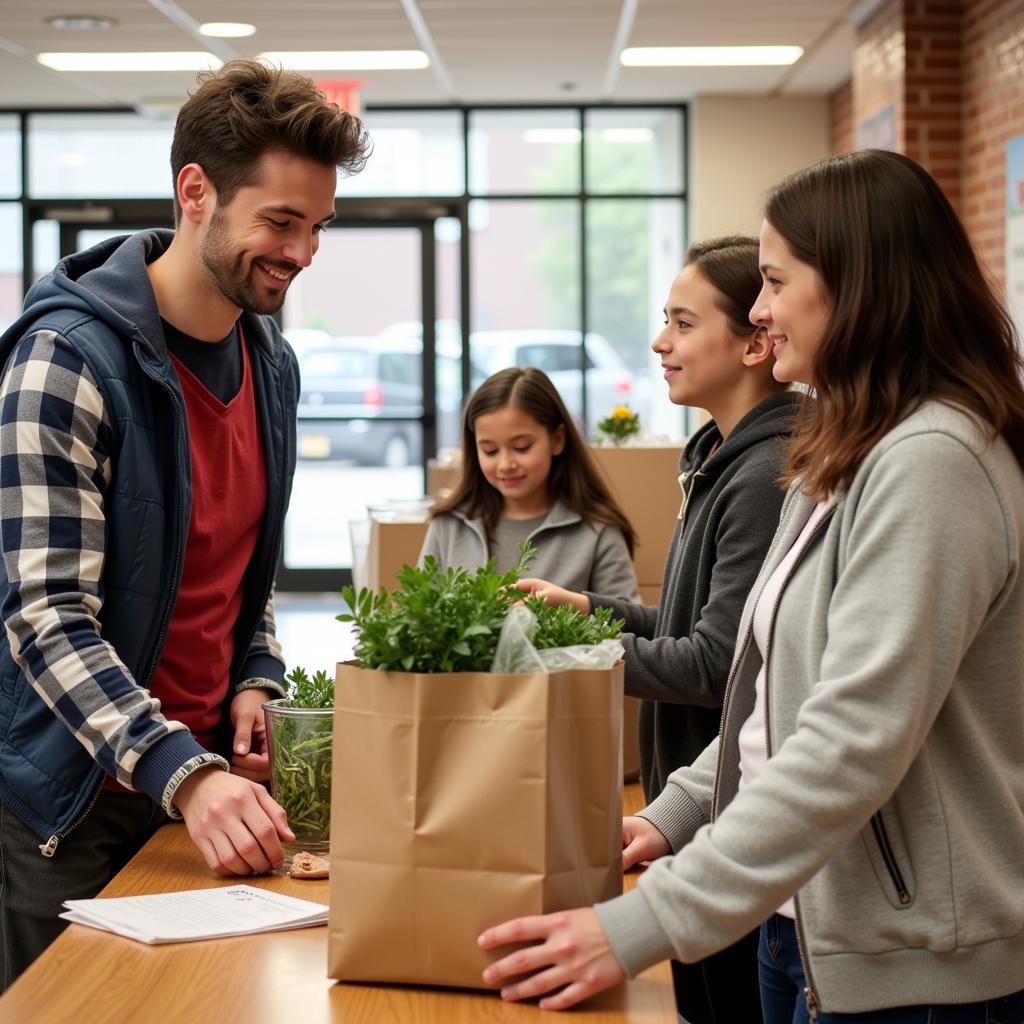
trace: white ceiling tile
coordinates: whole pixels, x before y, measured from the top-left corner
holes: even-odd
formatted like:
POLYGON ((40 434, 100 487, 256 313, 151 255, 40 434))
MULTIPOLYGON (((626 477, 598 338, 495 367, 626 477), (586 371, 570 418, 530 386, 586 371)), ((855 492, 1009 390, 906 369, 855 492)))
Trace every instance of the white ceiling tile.
MULTIPOLYGON (((624 0, 418 0, 418 6, 461 102, 575 102, 599 100, 624 0)), ((781 0, 770 4, 749 0, 640 0, 628 45, 706 45, 792 43, 809 49, 809 56, 792 68, 684 69, 620 69, 613 100, 677 101, 704 92, 761 94, 775 90, 827 93, 848 76, 853 33, 843 29, 848 0, 781 0)), ((231 52, 248 57, 265 50, 418 48, 419 43, 399 0, 174 0, 194 21, 245 21, 257 26, 254 37, 219 41, 231 52)), ((86 5, 59 0, 0 0, 0 36, 33 54, 45 50, 194 50, 202 44, 145 0, 90 0, 86 5), (103 32, 62 32, 46 24, 45 18, 79 10, 116 19, 116 27, 103 32)), ((94 92, 131 105, 146 97, 184 95, 194 81, 190 75, 119 75, 61 76, 4 52, 0 41, 0 107, 94 105, 102 102, 94 92), (83 80, 95 84, 92 92, 78 87, 83 80)), ((358 77, 364 81, 363 104, 443 103, 449 100, 433 71, 325 73, 323 77, 358 77)))

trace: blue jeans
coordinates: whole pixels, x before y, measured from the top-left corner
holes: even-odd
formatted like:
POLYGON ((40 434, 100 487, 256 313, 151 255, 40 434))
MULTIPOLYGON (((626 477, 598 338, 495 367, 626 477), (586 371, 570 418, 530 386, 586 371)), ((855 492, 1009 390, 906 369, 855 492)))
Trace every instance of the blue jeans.
MULTIPOLYGON (((805 978, 798 947, 794 921, 776 914, 762 924, 758 953, 759 976, 764 1024, 808 1024, 809 1016, 804 994, 805 978)), ((833 1013, 818 1010, 817 1024, 925 1024, 1024 1024, 1024 990, 1007 997, 969 1004, 912 1006, 876 1010, 865 1013, 833 1013)))

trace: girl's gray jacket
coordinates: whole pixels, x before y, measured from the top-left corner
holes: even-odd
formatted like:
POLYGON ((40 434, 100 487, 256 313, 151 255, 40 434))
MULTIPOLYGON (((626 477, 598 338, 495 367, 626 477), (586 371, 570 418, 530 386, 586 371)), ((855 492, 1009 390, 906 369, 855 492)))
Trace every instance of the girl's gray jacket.
POLYGON ((794 485, 787 494, 779 530, 745 607, 724 706, 721 734, 691 767, 672 774, 664 792, 643 813, 667 838, 676 854, 656 861, 633 892, 596 907, 615 954, 630 975, 670 955, 692 962, 737 940, 795 893, 797 925, 811 1004, 832 1012, 857 1013, 904 1005, 982 1001, 1024 989, 1024 483, 1024 476, 1004 438, 991 441, 968 415, 932 401, 913 412, 874 447, 794 565, 772 614, 765 689, 768 762, 759 777, 739 791, 738 732, 754 706, 754 682, 763 660, 751 638, 752 611, 765 582, 800 533, 815 503, 794 485))
MULTIPOLYGON (((546 517, 528 538, 538 551, 529 576, 545 579, 572 591, 589 590, 637 601, 639 594, 635 573, 624 537, 617 528, 600 523, 587 523, 560 500, 556 500, 546 517)), ((480 519, 471 519, 459 510, 437 516, 431 521, 420 557, 420 564, 427 554, 435 555, 441 567, 459 566, 472 570, 485 563, 490 555, 484 525, 480 519)))

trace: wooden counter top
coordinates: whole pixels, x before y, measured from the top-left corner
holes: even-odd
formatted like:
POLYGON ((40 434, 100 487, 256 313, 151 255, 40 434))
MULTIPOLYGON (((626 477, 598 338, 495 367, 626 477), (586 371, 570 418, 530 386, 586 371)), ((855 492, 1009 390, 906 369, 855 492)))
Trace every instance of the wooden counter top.
MULTIPOLYGON (((202 1024, 206 1022, 258 1024, 371 1024, 432 1024, 512 1024, 554 1019, 531 1005, 504 1004, 495 994, 477 991, 337 983, 326 977, 327 926, 153 947, 73 923, 0 1000, 0 1020, 7 1024, 149 1024, 202 1024)), ((163 827, 100 894, 107 897, 234 885, 211 874, 180 823, 163 827)), ((576 1008, 566 1020, 585 1020, 591 1024, 675 1024, 677 1019, 669 965, 663 962, 639 977, 576 1008)), ((327 881, 300 881, 280 876, 245 878, 246 883, 311 900, 328 903, 327 881)), ((626 786, 626 814, 642 806, 638 785, 626 786)), ((636 875, 626 875, 626 889, 635 885, 636 875)))

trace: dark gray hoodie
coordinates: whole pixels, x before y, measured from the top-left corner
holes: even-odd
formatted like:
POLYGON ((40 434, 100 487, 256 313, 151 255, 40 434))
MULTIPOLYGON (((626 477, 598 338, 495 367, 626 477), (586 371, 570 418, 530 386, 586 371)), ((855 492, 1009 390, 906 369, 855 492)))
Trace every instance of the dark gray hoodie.
POLYGON ((691 438, 679 459, 683 501, 666 564, 660 607, 647 606, 588 592, 592 606, 607 606, 625 621, 625 693, 643 698, 640 713, 641 779, 647 801, 655 799, 673 770, 691 763, 718 733, 725 686, 736 642, 738 624, 746 597, 757 575, 778 524, 784 492, 778 482, 784 466, 784 450, 802 395, 787 391, 762 401, 739 421, 723 444, 716 423, 710 422, 691 438))

